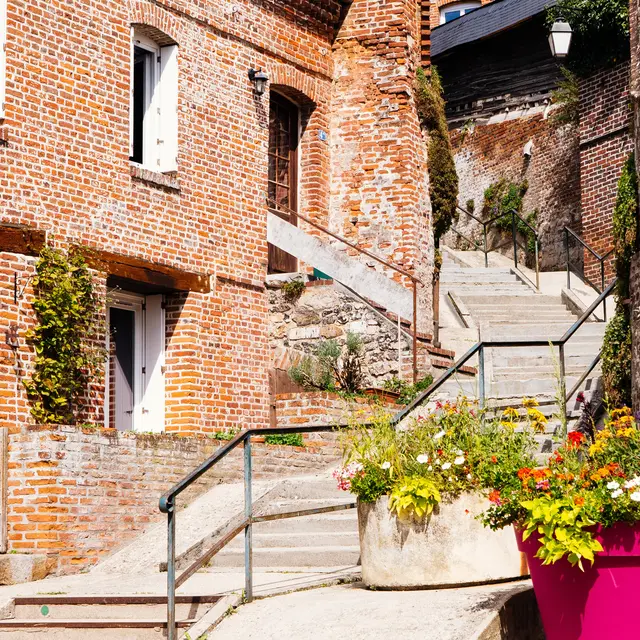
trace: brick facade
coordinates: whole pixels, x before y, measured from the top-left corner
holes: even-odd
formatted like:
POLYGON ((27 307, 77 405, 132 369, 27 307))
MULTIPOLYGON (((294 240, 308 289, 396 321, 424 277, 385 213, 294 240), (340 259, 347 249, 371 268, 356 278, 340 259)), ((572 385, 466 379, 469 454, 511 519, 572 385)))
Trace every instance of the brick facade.
MULTIPOLYGON (((440 13, 441 9, 450 5, 454 5, 460 2, 462 0, 432 0, 431 5, 430 18, 431 28, 434 28, 440 25, 440 13)), ((483 6, 492 2, 494 0, 481 0, 482 7, 483 6)))
MULTIPOLYGON (((582 200, 582 226, 584 239, 598 254, 603 255, 612 249, 612 216, 617 194, 617 185, 624 163, 633 149, 633 141, 631 135, 632 112, 630 106, 629 83, 629 63, 625 62, 612 69, 603 70, 581 82, 580 90, 581 110, 580 138, 582 200)), ((600 263, 585 251, 585 275, 600 287, 600 263)), ((607 278, 613 273, 613 263, 610 259, 606 265, 607 278)))
MULTIPOLYGON (((24 224, 46 232, 57 247, 79 246, 142 262, 152 270, 170 269, 193 276, 201 286, 163 288, 165 319, 165 430, 169 433, 146 441, 143 436, 66 427, 46 429, 32 427, 23 382, 32 367, 33 351, 25 337, 34 320, 31 305, 35 257, 0 252, 0 315, 4 323, 0 351, 0 427, 12 429, 9 516, 11 549, 60 551, 59 571, 86 565, 141 528, 155 512, 158 493, 195 466, 215 446, 204 437, 219 429, 267 426, 269 419, 269 366, 267 274, 267 154, 269 127, 269 91, 258 98, 247 74, 249 68, 263 68, 269 76, 269 90, 284 95, 298 106, 301 118, 299 154, 299 211, 422 277, 426 286, 420 293, 424 326, 430 328, 430 295, 433 261, 425 150, 411 92, 421 49, 419 5, 413 0, 308 3, 304 0, 244 0, 209 3, 187 0, 179 5, 163 0, 104 1, 71 0, 60 10, 43 12, 37 0, 8 0, 6 117, 0 124, 0 224, 24 224), (178 169, 164 175, 133 164, 129 159, 131 25, 178 45, 178 169), (159 470, 153 482, 135 474, 151 464, 159 470), (18 343, 10 347, 3 334, 15 323, 18 343), (99 512, 114 497, 114 511, 99 512), (118 520, 120 511, 133 511, 129 519, 118 520), (167 460, 156 466, 158 450, 167 460)), ((89 412, 80 419, 100 426, 104 420, 105 378, 92 385, 89 412)), ((112 261, 95 269, 96 289, 104 303, 114 291, 112 261)))
MULTIPOLYGON (((580 162, 576 127, 569 125, 559 126, 545 108, 537 108, 517 117, 497 116, 484 123, 477 123, 473 128, 463 127, 453 130, 452 137, 456 164, 460 181, 460 201, 463 207, 470 198, 475 202, 476 216, 481 212, 485 189, 502 178, 518 183, 526 180, 529 187, 524 199, 524 213, 530 213, 538 209, 538 226, 541 242, 540 265, 543 270, 563 269, 565 265, 562 229, 566 225, 579 231, 580 219, 580 162), (524 147, 529 141, 534 142, 531 158, 524 157, 524 147)), ((472 234, 479 238, 479 226, 462 213, 456 226, 467 235, 472 234)), ((490 238, 490 247, 505 241, 503 236, 493 237, 493 231, 490 238)), ((454 243, 460 241, 451 233, 448 241, 454 243)), ((581 259, 578 253, 573 259, 581 259)))

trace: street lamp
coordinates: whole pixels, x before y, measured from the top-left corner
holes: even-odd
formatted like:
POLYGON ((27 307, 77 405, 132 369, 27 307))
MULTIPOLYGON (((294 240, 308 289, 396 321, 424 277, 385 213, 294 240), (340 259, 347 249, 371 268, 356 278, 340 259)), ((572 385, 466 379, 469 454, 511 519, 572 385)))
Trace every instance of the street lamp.
POLYGON ((570 48, 572 37, 572 29, 569 23, 560 18, 554 22, 549 35, 549 42, 553 56, 560 59, 567 57, 570 48))
POLYGON ((267 74, 261 69, 256 70, 251 68, 248 73, 249 79, 254 83, 255 87, 255 92, 257 96, 262 96, 265 92, 266 86, 268 82, 269 78, 267 74))

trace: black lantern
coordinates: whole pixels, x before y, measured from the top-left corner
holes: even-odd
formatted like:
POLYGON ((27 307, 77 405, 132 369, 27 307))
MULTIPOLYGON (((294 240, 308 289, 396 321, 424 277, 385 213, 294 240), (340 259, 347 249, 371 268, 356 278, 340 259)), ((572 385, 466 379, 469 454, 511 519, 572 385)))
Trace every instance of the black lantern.
POLYGON ((268 75, 261 69, 256 70, 251 68, 248 73, 250 81, 254 83, 255 87, 255 92, 257 96, 261 96, 265 93, 267 82, 268 84, 269 79, 268 75))

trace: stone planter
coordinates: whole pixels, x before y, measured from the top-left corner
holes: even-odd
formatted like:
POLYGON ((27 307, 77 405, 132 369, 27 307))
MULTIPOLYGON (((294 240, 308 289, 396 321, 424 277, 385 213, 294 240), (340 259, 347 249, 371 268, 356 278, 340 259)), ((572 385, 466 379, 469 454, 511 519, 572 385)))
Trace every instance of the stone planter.
POLYGON ((464 494, 452 503, 441 503, 425 521, 402 522, 388 510, 388 497, 384 496, 375 503, 358 503, 358 513, 363 583, 368 586, 392 589, 406 589, 441 586, 468 585, 519 578, 528 575, 526 562, 518 549, 512 532, 508 530, 494 532, 486 528, 474 517, 489 507, 489 502, 477 494, 464 494))

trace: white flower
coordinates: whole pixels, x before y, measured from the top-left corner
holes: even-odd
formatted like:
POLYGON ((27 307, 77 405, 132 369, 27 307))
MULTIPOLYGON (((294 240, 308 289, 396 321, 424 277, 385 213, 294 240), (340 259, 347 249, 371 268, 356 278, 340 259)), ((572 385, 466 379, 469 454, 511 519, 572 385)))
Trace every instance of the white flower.
POLYGON ((640 480, 637 476, 624 484, 624 488, 629 489, 635 488, 638 484, 640 480))
POLYGON ((443 464, 442 465, 442 469, 445 470, 449 469, 452 466, 451 463, 447 462, 443 464))
POLYGON ((430 465, 428 468, 428 471, 432 471, 433 469, 434 468, 430 465))
POLYGON ((453 477, 449 477, 449 482, 453 482, 454 481, 453 477))
POLYGON ((443 429, 442 431, 441 431, 434 435, 434 440, 438 440, 447 434, 446 433, 443 429))
POLYGON ((464 456, 459 456, 454 460, 454 464, 459 465, 460 465, 464 464, 465 460, 464 456))
POLYGON ((606 486, 607 489, 612 490, 616 490, 620 488, 620 484, 619 483, 615 481, 610 481, 606 486))
POLYGON ((385 470, 389 469, 391 467, 391 463, 387 461, 383 463, 382 462, 381 468, 385 470))
POLYGON ((417 456, 417 462, 420 464, 424 464, 428 462, 429 462, 429 456, 425 454, 421 454, 417 456))
POLYGON ((611 493, 611 497, 615 499, 619 497, 623 494, 623 490, 621 489, 617 489, 611 493))
POLYGON ((470 480, 472 479, 472 474, 470 473, 468 474, 467 475, 467 479, 470 480))
POLYGON ((464 455, 464 452, 461 450, 457 450, 457 452, 456 452, 458 456, 460 456, 464 455))
POLYGON ((636 502, 640 502, 640 491, 636 491, 636 492, 630 494, 630 499, 636 502))

